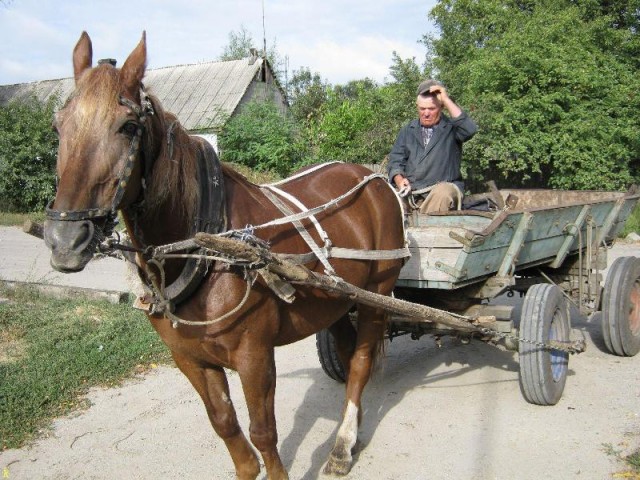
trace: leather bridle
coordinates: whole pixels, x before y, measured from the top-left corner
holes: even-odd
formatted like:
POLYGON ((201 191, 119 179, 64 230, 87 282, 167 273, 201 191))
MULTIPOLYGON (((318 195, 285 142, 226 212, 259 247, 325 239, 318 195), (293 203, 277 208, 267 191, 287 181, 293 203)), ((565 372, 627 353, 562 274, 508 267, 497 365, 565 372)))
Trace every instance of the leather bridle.
MULTIPOLYGON (((137 159, 139 158, 142 136, 145 130, 147 117, 154 114, 152 103, 145 92, 141 89, 141 106, 129 99, 120 95, 119 103, 131 109, 136 115, 138 119, 136 131, 131 139, 125 164, 118 176, 118 181, 115 193, 110 206, 106 208, 92 208, 81 210, 56 210, 52 208, 55 200, 50 201, 45 210, 46 218, 55 221, 92 221, 100 219, 106 219, 102 234, 106 237, 110 235, 116 223, 117 211, 124 196, 137 159)), ((150 174, 151 166, 145 161, 143 180, 150 174)))

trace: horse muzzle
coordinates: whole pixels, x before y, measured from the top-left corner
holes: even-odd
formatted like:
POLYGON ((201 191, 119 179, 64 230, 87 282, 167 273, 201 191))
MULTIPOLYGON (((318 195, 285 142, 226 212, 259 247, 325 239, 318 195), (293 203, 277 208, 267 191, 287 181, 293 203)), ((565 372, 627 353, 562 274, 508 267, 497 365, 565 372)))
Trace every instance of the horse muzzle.
POLYGON ((65 273, 77 272, 82 270, 94 255, 97 242, 97 228, 91 220, 63 221, 47 219, 44 225, 44 242, 51 251, 50 265, 56 270, 65 273))

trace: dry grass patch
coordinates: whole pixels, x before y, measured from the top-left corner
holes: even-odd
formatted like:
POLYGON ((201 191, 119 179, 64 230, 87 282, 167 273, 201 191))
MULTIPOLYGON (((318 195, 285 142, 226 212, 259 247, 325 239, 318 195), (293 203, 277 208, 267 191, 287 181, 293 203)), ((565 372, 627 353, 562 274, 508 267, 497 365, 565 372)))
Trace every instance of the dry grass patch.
POLYGON ((20 328, 13 326, 10 327, 0 330, 0 364, 7 363, 11 363, 22 359, 25 355, 27 343, 23 338, 25 333, 20 328))

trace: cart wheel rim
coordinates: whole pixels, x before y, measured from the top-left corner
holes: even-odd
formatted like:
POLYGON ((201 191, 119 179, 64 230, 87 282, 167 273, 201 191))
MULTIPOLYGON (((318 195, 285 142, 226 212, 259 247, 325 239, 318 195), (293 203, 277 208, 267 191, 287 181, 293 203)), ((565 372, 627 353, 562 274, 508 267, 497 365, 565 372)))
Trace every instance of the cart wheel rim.
MULTIPOLYGON (((566 374, 568 366, 568 353, 557 350, 550 350, 550 360, 552 377, 554 382, 558 382, 562 380, 566 374)), ((563 342, 567 340, 567 336, 563 326, 564 324, 561 310, 556 310, 552 319, 549 332, 549 340, 563 342)))
POLYGON ((634 336, 640 335, 640 282, 636 281, 633 285, 630 292, 629 299, 629 314, 628 319, 631 332, 634 336))

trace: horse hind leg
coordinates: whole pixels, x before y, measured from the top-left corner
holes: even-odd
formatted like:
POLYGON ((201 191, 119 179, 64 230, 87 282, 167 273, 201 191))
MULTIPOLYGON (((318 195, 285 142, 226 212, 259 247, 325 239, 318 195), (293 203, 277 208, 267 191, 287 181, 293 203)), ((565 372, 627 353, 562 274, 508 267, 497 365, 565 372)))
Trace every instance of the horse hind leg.
POLYGON ((217 367, 205 368, 195 365, 188 360, 174 353, 173 357, 177 366, 189 380, 202 399, 212 426, 220 438, 224 441, 232 459, 236 472, 236 479, 241 480, 255 480, 260 472, 260 464, 256 454, 240 428, 235 410, 230 398, 229 386, 224 369, 217 367))
POLYGON ((368 307, 360 305, 358 309, 358 329, 355 349, 349 363, 349 374, 347 380, 345 406, 343 412, 343 419, 338 431, 334 447, 324 468, 324 473, 330 475, 346 475, 350 470, 353 459, 352 453, 357 441, 358 429, 361 416, 361 399, 363 391, 370 377, 383 338, 386 325, 384 312, 368 307))

